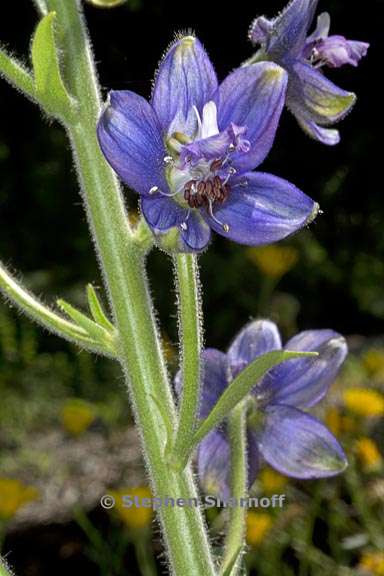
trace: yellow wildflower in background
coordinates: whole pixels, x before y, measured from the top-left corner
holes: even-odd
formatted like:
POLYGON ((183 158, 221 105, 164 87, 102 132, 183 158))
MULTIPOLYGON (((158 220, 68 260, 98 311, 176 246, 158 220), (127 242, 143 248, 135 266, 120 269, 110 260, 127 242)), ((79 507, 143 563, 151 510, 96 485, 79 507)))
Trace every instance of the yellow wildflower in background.
POLYGON ((264 539, 271 529, 273 524, 273 520, 271 515, 263 512, 259 512, 249 511, 247 515, 246 524, 246 537, 248 544, 255 547, 259 545, 264 539))
POLYGON ((285 476, 275 471, 270 468, 266 468, 261 471, 259 477, 264 493, 277 493, 287 485, 289 479, 285 476))
POLYGON ((247 249, 246 253, 248 258, 267 276, 274 279, 278 279, 281 277, 294 267, 298 260, 299 255, 297 250, 293 247, 283 246, 270 245, 260 247, 247 249))
POLYGON ((384 576, 384 552, 366 552, 362 554, 358 567, 358 569, 364 572, 377 576, 384 576))
POLYGON ((94 407, 90 404, 80 399, 71 399, 73 400, 68 400, 62 409, 61 416, 61 421, 65 430, 71 434, 76 436, 81 434, 86 431, 94 420, 96 416, 94 407))
POLYGON ((122 488, 115 491, 111 491, 111 495, 115 498, 115 509, 122 522, 128 527, 132 529, 141 529, 145 528, 151 524, 153 513, 152 507, 147 508, 142 505, 137 508, 134 504, 130 507, 124 506, 123 496, 130 496, 132 503, 135 496, 139 499, 140 504, 142 504, 142 498, 152 498, 151 490, 144 486, 140 486, 134 488, 130 487, 122 488))
POLYGON ((342 416, 339 409, 336 407, 330 407, 326 412, 324 419, 325 423, 327 427, 335 436, 339 436, 341 432, 342 428, 342 416))
POLYGON ((356 428, 356 423, 353 418, 349 416, 343 415, 338 407, 333 406, 328 409, 325 414, 324 420, 326 425, 333 434, 337 437, 344 433, 353 432, 356 428))
POLYGON ((379 392, 373 389, 356 387, 348 389, 343 392, 343 399, 346 407, 351 411, 361 416, 379 416, 384 414, 384 396, 379 392))
POLYGON ((370 438, 366 437, 362 437, 356 441, 355 445, 355 449, 357 456, 363 467, 367 471, 374 471, 380 469, 382 462, 382 457, 380 452, 375 442, 370 438))
POLYGON ((371 349, 365 352, 362 357, 362 362, 365 368, 366 368, 370 375, 375 376, 379 376, 384 375, 384 349, 374 348, 376 349, 371 349))
POLYGON ((0 478, 0 518, 7 520, 13 517, 21 507, 39 498, 39 493, 36 488, 24 484, 19 480, 8 478, 0 478))
POLYGON ((342 432, 354 432, 359 428, 358 424, 354 418, 350 416, 343 415, 342 418, 341 422, 341 426, 342 432))

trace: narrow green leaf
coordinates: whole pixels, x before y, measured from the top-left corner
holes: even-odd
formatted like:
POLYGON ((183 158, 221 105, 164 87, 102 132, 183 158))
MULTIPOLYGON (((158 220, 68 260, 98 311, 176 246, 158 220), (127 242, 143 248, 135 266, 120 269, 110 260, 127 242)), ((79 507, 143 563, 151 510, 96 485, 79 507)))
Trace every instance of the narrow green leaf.
MULTIPOLYGON (((47 306, 37 299, 34 294, 26 290, 9 272, 0 261, 0 291, 11 304, 18 306, 20 310, 26 314, 45 328, 55 334, 89 350, 98 353, 106 353, 105 346, 100 346, 100 344, 93 339, 89 337, 88 332, 81 328, 76 324, 67 320, 54 312, 47 306)), ((110 349, 107 354, 110 355, 110 349)))
POLYGON ((221 576, 230 576, 232 575, 232 571, 235 566, 240 558, 242 550, 242 546, 235 551, 235 552, 232 557, 232 558, 227 566, 221 574, 221 576))
POLYGON ((228 386, 208 416, 202 423, 197 430, 194 436, 194 441, 197 443, 211 430, 217 426, 229 413, 252 389, 263 376, 271 369, 275 366, 287 360, 297 358, 309 356, 317 356, 317 352, 296 352, 281 350, 275 350, 258 357, 241 372, 228 386))
POLYGON ((0 49, 0 75, 4 78, 17 89, 23 92, 24 94, 33 99, 35 97, 34 84, 32 74, 17 60, 2 49, 0 49))
POLYGON ((258 357, 250 364, 231 382, 217 402, 206 419, 202 422, 192 438, 189 448, 189 454, 173 456, 171 458, 172 464, 178 468, 185 466, 195 446, 230 413, 233 409, 255 386, 260 379, 271 369, 275 366, 287 360, 296 358, 317 356, 317 352, 298 352, 279 350, 275 350, 258 357))
POLYGON ((54 20, 56 16, 56 12, 50 12, 41 20, 37 27, 32 44, 32 59, 34 74, 36 99, 37 98, 47 111, 53 114, 66 117, 73 111, 74 104, 72 99, 65 88, 61 74, 57 47, 55 40, 54 20))
POLYGON ((60 308, 79 326, 85 330, 89 335, 92 338, 109 349, 114 352, 114 344, 112 335, 84 314, 63 300, 58 300, 57 303, 60 308))
POLYGON ((92 285, 88 283, 87 290, 87 294, 89 307, 91 312, 92 316, 96 323, 105 328, 109 332, 114 332, 114 327, 107 317, 99 300, 96 292, 92 285))

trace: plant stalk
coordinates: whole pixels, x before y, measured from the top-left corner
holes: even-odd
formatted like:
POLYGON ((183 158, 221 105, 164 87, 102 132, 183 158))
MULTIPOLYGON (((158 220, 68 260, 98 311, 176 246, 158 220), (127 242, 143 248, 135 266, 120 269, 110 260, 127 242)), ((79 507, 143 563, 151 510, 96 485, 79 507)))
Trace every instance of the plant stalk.
MULTIPOLYGON (((163 452, 167 438, 165 427, 176 427, 176 413, 162 353, 142 256, 135 245, 117 180, 101 153, 96 136, 96 123, 100 113, 100 101, 96 76, 90 47, 81 13, 80 3, 75 0, 48 0, 49 9, 56 11, 59 39, 63 50, 65 78, 69 89, 79 102, 78 120, 67 127, 73 148, 88 218, 108 293, 119 336, 118 350, 122 367, 127 378, 131 400, 142 439, 143 450, 154 494, 158 497, 194 498, 198 496, 190 467, 181 473, 171 470, 163 458, 163 452), (150 397, 155 398, 168 420, 164 425, 157 410, 151 408, 150 397)), ((213 576, 215 572, 205 528, 199 507, 182 507, 163 506, 159 513, 173 573, 182 576, 213 576)))
MULTIPOLYGON (((239 503, 240 499, 247 497, 248 488, 247 483, 247 457, 246 424, 245 403, 241 401, 230 414, 228 418, 228 431, 230 446, 230 475, 231 497, 236 498, 239 503)), ((231 576, 235 576, 240 572, 242 553, 244 545, 245 535, 246 507, 239 504, 236 507, 229 508, 229 512, 228 529, 225 544, 225 551, 222 565, 221 574, 226 574, 230 567, 230 572, 231 576)))
POLYGON ((202 315, 200 299, 197 256, 192 254, 180 254, 175 257, 175 267, 177 282, 177 287, 179 311, 179 339, 182 344, 181 354, 182 358, 182 385, 178 427, 176 433, 171 459, 176 461, 184 459, 189 450, 191 435, 195 430, 198 415, 200 396, 200 358, 202 342, 201 333, 202 315))

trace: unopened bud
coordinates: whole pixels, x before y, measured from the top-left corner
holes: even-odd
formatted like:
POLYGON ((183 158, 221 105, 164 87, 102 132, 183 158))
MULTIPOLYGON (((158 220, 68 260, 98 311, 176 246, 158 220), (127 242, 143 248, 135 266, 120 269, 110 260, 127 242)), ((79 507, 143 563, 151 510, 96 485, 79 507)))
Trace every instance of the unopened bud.
POLYGON ((111 8, 116 7, 125 3, 128 0, 86 0, 88 3, 101 8, 111 8))

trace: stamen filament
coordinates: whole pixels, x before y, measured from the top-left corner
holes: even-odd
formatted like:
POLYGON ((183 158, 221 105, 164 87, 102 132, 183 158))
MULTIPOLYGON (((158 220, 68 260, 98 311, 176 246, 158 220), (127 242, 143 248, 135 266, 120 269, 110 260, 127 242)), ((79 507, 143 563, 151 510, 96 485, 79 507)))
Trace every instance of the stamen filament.
POLYGON ((228 182, 231 176, 232 176, 236 174, 236 169, 232 167, 230 167, 228 171, 228 173, 224 181, 223 182, 223 186, 225 186, 228 182))
POLYGON ((230 228, 228 224, 226 223, 221 222, 213 213, 213 207, 212 202, 209 198, 208 203, 208 208, 209 214, 213 220, 223 228, 224 232, 229 232, 230 228))
POLYGON ((158 193, 166 197, 172 197, 176 196, 179 192, 179 190, 176 191, 171 193, 167 193, 163 191, 157 186, 153 186, 149 191, 149 194, 152 195, 156 193, 158 193))
POLYGON ((180 224, 180 228, 185 231, 187 230, 188 226, 187 227, 187 222, 190 216, 191 212, 191 210, 189 210, 184 221, 180 224))

